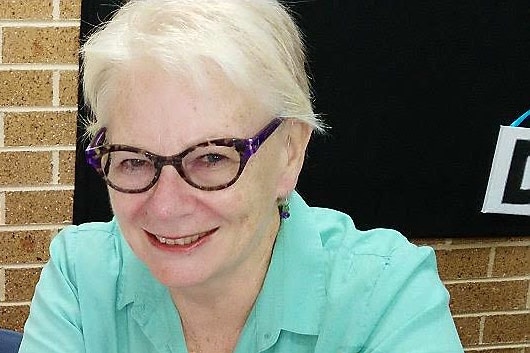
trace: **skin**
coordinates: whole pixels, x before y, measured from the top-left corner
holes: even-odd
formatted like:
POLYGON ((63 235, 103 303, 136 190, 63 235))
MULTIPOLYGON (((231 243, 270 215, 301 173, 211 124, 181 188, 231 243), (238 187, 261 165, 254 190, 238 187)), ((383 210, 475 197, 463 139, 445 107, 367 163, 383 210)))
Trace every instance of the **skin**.
MULTIPOLYGON (((160 282, 168 287, 181 316, 187 341, 198 341, 196 332, 209 332, 210 342, 196 343, 204 352, 209 343, 213 347, 221 345, 228 351, 232 350, 265 277, 280 222, 276 200, 294 190, 311 130, 306 124, 287 121, 282 124, 249 161, 238 181, 229 188, 217 191, 203 191, 192 187, 182 180, 174 168, 165 166, 156 185, 146 192, 138 194, 124 194, 109 188, 111 204, 124 235, 134 252, 160 282), (157 247, 153 241, 153 234, 171 238, 187 237, 206 232, 210 232, 198 244, 181 251, 157 247)), ((110 143, 123 144, 139 147, 161 155, 174 155, 188 147, 212 138, 228 137, 249 138, 274 118, 258 101, 249 97, 232 85, 218 70, 212 69, 208 72, 210 80, 200 91, 185 81, 179 81, 166 74, 138 69, 119 78, 120 93, 108 113, 108 139, 110 143)))

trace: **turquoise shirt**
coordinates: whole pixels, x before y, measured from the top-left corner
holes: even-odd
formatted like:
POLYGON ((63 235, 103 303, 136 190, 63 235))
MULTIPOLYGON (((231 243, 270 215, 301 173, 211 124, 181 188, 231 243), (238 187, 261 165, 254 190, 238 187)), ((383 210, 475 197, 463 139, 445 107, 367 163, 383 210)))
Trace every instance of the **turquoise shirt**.
MULTIPOLYGON (((382 229, 358 231, 349 216, 335 211, 307 206, 298 194, 294 193, 290 201, 291 217, 282 223, 263 287, 248 318, 236 348, 235 353, 273 352, 282 353, 351 353, 355 352, 376 353, 450 353, 463 352, 448 307, 448 293, 438 277, 434 253, 431 248, 413 246, 398 232, 382 229)), ((121 235, 117 221, 106 223, 93 223, 65 228, 51 243, 51 259, 43 270, 31 307, 20 352, 25 353, 171 353, 187 353, 178 312, 167 289, 157 281, 135 256, 121 235)))

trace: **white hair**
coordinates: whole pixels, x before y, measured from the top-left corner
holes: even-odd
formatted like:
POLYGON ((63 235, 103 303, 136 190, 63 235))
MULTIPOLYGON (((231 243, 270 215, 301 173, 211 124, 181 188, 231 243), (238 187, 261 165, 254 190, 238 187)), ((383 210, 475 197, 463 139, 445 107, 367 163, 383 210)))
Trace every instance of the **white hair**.
POLYGON ((200 86, 205 84, 207 65, 215 64, 236 87, 252 94, 277 116, 302 120, 317 130, 321 130, 325 127, 313 110, 309 79, 305 70, 306 61, 301 33, 285 7, 275 0, 132 0, 120 8, 109 21, 91 35, 81 49, 83 60, 83 84, 85 101, 91 109, 96 118, 91 121, 87 128, 90 135, 107 124, 105 113, 118 90, 117 79, 120 74, 131 74, 139 64, 157 68, 177 77, 182 77, 200 86))

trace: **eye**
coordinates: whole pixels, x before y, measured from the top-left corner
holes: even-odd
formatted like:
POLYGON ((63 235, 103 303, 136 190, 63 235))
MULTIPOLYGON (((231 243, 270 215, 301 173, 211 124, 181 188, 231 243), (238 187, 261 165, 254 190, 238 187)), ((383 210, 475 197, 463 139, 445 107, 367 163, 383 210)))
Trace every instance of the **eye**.
POLYGON ((202 170, 212 170, 210 171, 216 170, 223 169, 228 166, 234 162, 230 157, 223 154, 217 153, 207 153, 205 154, 198 155, 192 160, 187 160, 186 164, 186 168, 197 171, 202 170))
POLYGON ((110 173, 125 174, 131 174, 150 173, 154 168, 153 162, 141 154, 122 151, 116 151, 111 153, 109 157, 110 169, 110 173))
POLYGON ((152 165, 149 161, 140 159, 127 159, 120 162, 120 168, 121 168, 132 171, 141 169, 148 168, 152 165))
POLYGON ((203 163, 206 166, 214 166, 218 164, 222 163, 228 159, 228 157, 220 154, 210 153, 204 155, 200 157, 199 161, 203 163))
POLYGON ((239 166, 239 162, 240 158, 238 153, 234 148, 225 146, 209 146, 205 147, 201 147, 197 148, 187 155, 183 160, 183 166, 188 175, 195 175, 203 173, 216 173, 228 171, 237 170, 239 166))

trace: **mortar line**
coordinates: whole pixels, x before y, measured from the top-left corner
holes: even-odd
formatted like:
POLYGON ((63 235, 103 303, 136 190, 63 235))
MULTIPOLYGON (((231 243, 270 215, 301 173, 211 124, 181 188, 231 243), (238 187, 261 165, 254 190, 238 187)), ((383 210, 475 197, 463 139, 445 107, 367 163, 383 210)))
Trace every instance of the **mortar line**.
POLYGON ((20 28, 25 27, 35 27, 39 28, 52 27, 80 27, 80 20, 57 20, 53 19, 51 20, 0 20, 0 27, 16 27, 20 28))
POLYGON ((4 63, 3 62, 3 29, 4 28, 0 27, 0 64, 4 63))
POLYGON ((483 344, 484 330, 486 317, 485 316, 481 316, 480 318, 479 327, 479 341, 478 339, 479 344, 483 344))
POLYGON ((53 0, 52 7, 52 16, 53 20, 58 20, 60 17, 60 0, 53 0))
POLYGON ((9 113, 28 113, 43 112, 48 113, 71 112, 77 112, 77 106, 66 106, 60 107, 44 106, 40 106, 27 107, 29 106, 17 107, 12 106, 10 107, 0 107, 0 112, 9 113))
POLYGON ((490 248, 489 256, 487 270, 487 277, 492 277, 493 275, 494 264, 495 260, 496 252, 496 247, 494 246, 490 248))
POLYGON ((6 209, 5 196, 5 192, 0 192, 0 225, 5 225, 6 219, 6 209))
POLYGON ((526 246, 530 245, 530 240, 523 239, 525 240, 510 240, 498 241, 487 243, 478 243, 480 242, 468 244, 457 244, 447 245, 443 244, 431 245, 435 250, 450 250, 471 249, 475 249, 497 247, 505 247, 522 246, 526 246))
POLYGON ((28 306, 32 303, 29 301, 25 301, 21 302, 0 302, 0 307, 9 307, 24 306, 28 306))
POLYGON ((0 112, 0 148, 3 147, 4 147, 5 141, 5 123, 4 118, 5 120, 5 114, 4 112, 0 112))
POLYGON ((52 165, 52 177, 51 184, 57 185, 59 184, 60 174, 60 160, 59 151, 52 151, 51 155, 52 157, 51 161, 52 165))
POLYGON ((527 295, 527 297, 526 308, 530 310, 530 281, 529 283, 527 295))
POLYGON ((58 70, 54 70, 52 76, 52 105, 54 108, 60 106, 60 96, 59 92, 60 88, 60 73, 58 70))
POLYGON ((446 280, 442 282, 447 285, 456 284, 482 283, 506 282, 511 281, 526 281, 530 279, 530 274, 522 276, 502 277, 480 278, 466 279, 450 280, 446 280))
POLYGON ((453 314, 452 316, 455 318, 467 318, 480 317, 485 316, 483 317, 493 316, 508 315, 506 316, 523 315, 530 314, 530 310, 526 309, 523 309, 519 310, 515 310, 495 311, 491 311, 479 312, 471 313, 453 314))
MULTIPOLYGON (((69 221, 68 223, 58 224, 40 224, 18 225, 0 225, 0 232, 11 232, 32 231, 45 231, 56 232, 61 229, 62 229, 71 224, 69 221)), ((52 235, 50 232, 50 238, 52 235)))
POLYGON ((74 191, 74 185, 47 185, 31 186, 16 186, 0 187, 0 192, 30 192, 51 191, 74 191))
POLYGON ((41 263, 32 263, 16 264, 6 265, 2 265, 3 270, 18 270, 37 269, 41 269, 45 266, 45 262, 41 263))
POLYGON ((0 267, 0 302, 5 302, 6 297, 5 294, 6 287, 5 280, 5 269, 2 267, 0 267))
POLYGON ((478 347, 480 346, 464 348, 465 353, 466 352, 473 352, 490 351, 496 349, 500 349, 521 348, 530 348, 530 344, 528 343, 503 344, 499 344, 491 344, 478 347))
POLYGON ((40 152, 63 151, 75 151, 76 147, 73 145, 44 145, 42 146, 20 146, 4 147, 0 147, 0 153, 3 152, 40 152))
POLYGON ((61 64, 31 63, 0 63, 0 71, 49 71, 53 70, 74 71, 78 71, 79 68, 77 64, 61 64))

